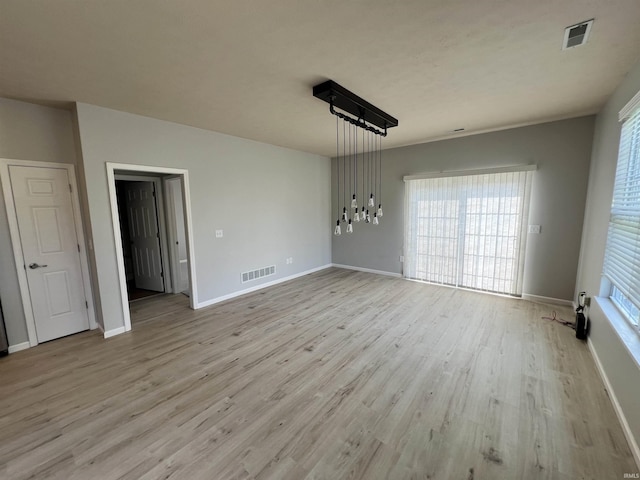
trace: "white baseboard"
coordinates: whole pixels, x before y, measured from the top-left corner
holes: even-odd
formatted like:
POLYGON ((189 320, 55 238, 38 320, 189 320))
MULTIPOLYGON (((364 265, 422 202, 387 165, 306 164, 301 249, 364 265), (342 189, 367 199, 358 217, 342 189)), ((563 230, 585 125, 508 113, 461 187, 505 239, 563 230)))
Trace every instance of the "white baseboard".
POLYGON ((546 303, 556 305, 569 306, 573 307, 573 301, 569 300, 561 299, 550 297, 541 296, 523 293, 521 298, 530 301, 540 303, 546 303))
POLYGON ((322 266, 311 269, 295 274, 248 288, 225 295, 201 302, 195 305, 194 309, 198 309, 213 305, 224 301, 275 285, 325 269, 330 268, 333 264, 327 264, 322 266))
POLYGON ((104 338, 106 339, 123 333, 126 331, 124 326, 105 331, 104 332, 104 338))
POLYGON ((18 344, 8 346, 8 352, 9 354, 13 353, 30 348, 30 344, 27 340, 27 342, 23 342, 18 344))
POLYGON ((398 273, 391 272, 359 267, 349 265, 337 264, 333 263, 331 266, 339 268, 358 271, 383 275, 399 278, 402 278, 402 274, 398 273))
POLYGON ((589 337, 587 343, 587 344, 594 360, 598 371, 605 385, 608 394, 621 425, 626 438, 628 442, 638 468, 640 469, 640 449, 637 442, 632 433, 623 411, 612 388, 608 378, 606 374, 595 349, 589 337))

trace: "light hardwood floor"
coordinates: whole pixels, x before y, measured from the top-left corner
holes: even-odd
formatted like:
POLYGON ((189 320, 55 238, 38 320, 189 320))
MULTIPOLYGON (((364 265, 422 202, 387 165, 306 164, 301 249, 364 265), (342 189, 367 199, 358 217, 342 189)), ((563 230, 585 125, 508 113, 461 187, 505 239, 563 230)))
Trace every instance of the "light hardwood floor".
POLYGON ((571 310, 518 300, 431 286, 382 276, 337 269, 329 269, 198 311, 188 310, 185 296, 156 297, 132 303, 133 331, 104 341, 96 331, 78 334, 0 359, 0 479, 279 479, 447 479, 619 479, 638 470, 586 345, 578 341, 569 328, 541 319, 555 308, 564 319, 571 319, 571 310))

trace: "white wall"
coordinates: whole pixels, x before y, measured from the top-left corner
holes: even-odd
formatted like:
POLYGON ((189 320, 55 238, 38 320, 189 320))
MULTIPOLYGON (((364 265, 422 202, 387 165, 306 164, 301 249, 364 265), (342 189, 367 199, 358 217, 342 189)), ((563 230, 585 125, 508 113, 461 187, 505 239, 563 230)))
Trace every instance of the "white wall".
MULTIPOLYGON (((343 235, 333 238, 333 262, 401 274, 402 266, 399 260, 403 247, 404 176, 418 173, 495 167, 536 163, 538 167, 533 180, 529 223, 542 225, 542 234, 528 234, 523 288, 526 294, 569 300, 573 299, 583 220, 594 124, 594 116, 584 117, 392 149, 383 151, 382 185, 384 214, 379 226, 356 224, 353 235, 343 235)), ((332 216, 335 223, 337 206, 334 189, 332 216)), ((335 167, 333 171, 335 186, 335 167)))
MULTIPOLYGON (((70 111, 42 106, 8 99, 0 98, 0 158, 76 164, 72 123, 72 116, 70 111)), ((0 185, 0 294, 9 343, 15 345, 28 341, 26 323, 22 306, 11 241, 8 227, 6 209, 0 185)))
MULTIPOLYGON (((640 63, 638 63, 612 95, 597 117, 594 139, 579 266, 576 284, 576 291, 586 291, 589 296, 599 295, 601 278, 617 160, 621 125, 618 120, 618 112, 640 89, 640 63)), ((636 442, 640 444, 640 369, 600 308, 591 308, 588 314, 591 321, 590 339, 626 418, 636 442)))
POLYGON ((329 211, 330 195, 330 162, 327 158, 186 126, 84 104, 77 104, 78 124, 100 295, 100 301, 105 331, 124 326, 117 275, 116 257, 107 187, 106 162, 113 162, 189 169, 199 303, 205 302, 262 283, 326 265, 331 262, 331 248, 329 211), (276 264, 277 275, 246 284, 240 282, 240 272, 276 264), (224 238, 215 239, 215 229, 224 230, 224 238), (285 264, 286 257, 293 257, 294 264, 285 264))

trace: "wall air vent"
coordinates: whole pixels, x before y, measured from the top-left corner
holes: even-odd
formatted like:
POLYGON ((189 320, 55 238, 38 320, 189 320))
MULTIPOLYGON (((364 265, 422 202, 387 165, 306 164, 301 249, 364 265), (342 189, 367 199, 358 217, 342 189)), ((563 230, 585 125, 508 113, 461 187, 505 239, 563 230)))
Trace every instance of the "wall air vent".
POLYGON ((562 49, 564 50, 583 45, 587 42, 594 20, 593 19, 568 27, 565 30, 562 49))
POLYGON ((276 266, 269 266, 267 267, 261 268, 254 270, 241 273, 241 279, 242 283, 246 283, 255 280, 268 276, 275 275, 276 271, 276 266))

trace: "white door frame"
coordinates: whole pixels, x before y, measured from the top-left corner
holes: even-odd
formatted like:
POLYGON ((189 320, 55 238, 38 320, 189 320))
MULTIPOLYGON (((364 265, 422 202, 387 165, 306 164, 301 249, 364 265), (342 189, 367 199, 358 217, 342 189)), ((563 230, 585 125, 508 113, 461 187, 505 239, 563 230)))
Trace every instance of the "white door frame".
POLYGON ((156 196, 155 198, 158 227, 160 234, 160 245, 161 253, 160 257, 163 271, 163 275, 164 293, 173 293, 172 271, 172 267, 168 257, 168 250, 167 227, 165 220, 164 197, 164 184, 161 177, 157 177, 140 175, 115 174, 115 180, 126 181, 135 181, 150 182, 154 183, 156 196))
POLYGON ((81 271, 90 329, 96 329, 97 325, 89 272, 89 267, 78 193, 74 164, 6 159, 0 157, 0 176, 6 208, 10 234, 13 250, 22 304, 25 317, 30 347, 38 346, 37 334, 25 267, 25 261, 20 238, 17 215, 13 195, 13 191, 9 175, 9 166, 15 166, 45 168, 57 168, 67 170, 69 181, 71 185, 71 200, 77 239, 80 246, 80 255, 81 271), (19 268, 22 264, 23 268, 19 268))
POLYGON ((107 179, 112 217, 112 223, 116 252, 116 257, 121 296, 122 311, 125 331, 131 331, 131 322, 128 299, 120 228, 115 180, 115 171, 130 171, 134 173, 148 173, 181 176, 183 181, 183 203, 185 216, 187 243, 187 255, 189 260, 190 290, 190 306, 193 310, 198 305, 193 234, 188 170, 165 167, 129 164, 106 162, 107 179))

